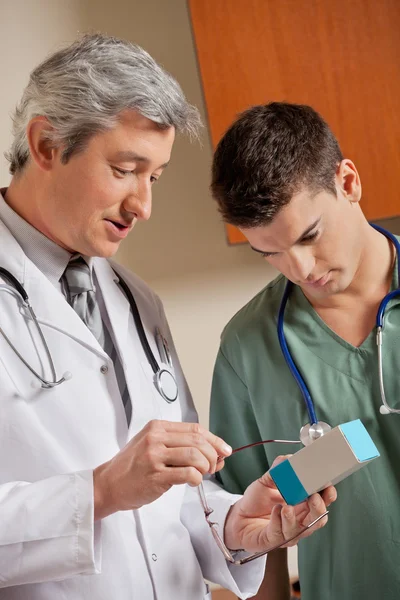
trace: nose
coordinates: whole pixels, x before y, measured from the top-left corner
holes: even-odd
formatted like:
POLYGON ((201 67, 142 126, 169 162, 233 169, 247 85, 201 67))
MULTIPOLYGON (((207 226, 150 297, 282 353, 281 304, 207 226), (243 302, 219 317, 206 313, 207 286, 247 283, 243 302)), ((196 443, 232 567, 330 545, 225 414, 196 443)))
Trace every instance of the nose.
POLYGON ((150 217, 152 208, 152 194, 151 183, 148 181, 141 181, 130 190, 123 203, 123 209, 134 215, 137 220, 147 221, 150 217))
POLYGON ((289 278, 295 282, 305 282, 313 271, 315 264, 315 259, 312 253, 312 249, 309 247, 300 247, 298 248, 293 248, 287 253, 288 269, 289 278))

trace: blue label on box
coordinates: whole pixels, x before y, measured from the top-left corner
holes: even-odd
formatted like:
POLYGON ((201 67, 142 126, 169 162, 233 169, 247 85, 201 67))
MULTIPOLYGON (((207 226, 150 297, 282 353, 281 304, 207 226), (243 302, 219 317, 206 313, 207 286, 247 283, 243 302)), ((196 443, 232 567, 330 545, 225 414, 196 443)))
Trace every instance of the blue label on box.
POLYGON ((379 452, 363 424, 359 419, 340 425, 339 427, 351 447, 354 454, 359 462, 362 462, 370 460, 380 456, 379 452))
POLYGON ((308 495, 306 491, 288 459, 286 459, 281 463, 270 469, 270 474, 280 492, 287 503, 287 504, 294 505, 299 503, 307 499, 308 495))

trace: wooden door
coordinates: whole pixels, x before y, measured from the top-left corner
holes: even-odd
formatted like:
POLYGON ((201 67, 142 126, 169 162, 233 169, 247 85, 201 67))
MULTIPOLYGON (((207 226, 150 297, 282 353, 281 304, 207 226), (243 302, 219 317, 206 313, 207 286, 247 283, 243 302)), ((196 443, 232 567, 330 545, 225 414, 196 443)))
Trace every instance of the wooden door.
MULTIPOLYGON (((362 205, 368 219, 384 218, 400 215, 400 0, 189 0, 194 35, 209 121, 212 142, 215 146, 223 133, 239 112, 251 105, 277 101, 287 101, 312 105, 327 120, 337 137, 345 155, 354 161, 360 173, 364 191, 362 205)), ((228 227, 228 236, 231 243, 245 240, 235 228, 228 227)))

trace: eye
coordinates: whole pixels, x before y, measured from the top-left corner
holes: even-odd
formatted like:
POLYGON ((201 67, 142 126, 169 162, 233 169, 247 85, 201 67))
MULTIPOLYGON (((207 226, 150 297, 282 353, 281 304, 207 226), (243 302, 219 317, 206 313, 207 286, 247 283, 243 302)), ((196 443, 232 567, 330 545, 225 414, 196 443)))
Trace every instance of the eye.
POLYGON ((112 168, 119 176, 124 177, 128 175, 133 174, 134 171, 132 170, 125 170, 118 167, 113 166, 112 168))
POLYGON ((316 239, 318 237, 319 233, 318 229, 317 231, 314 232, 308 235, 301 240, 301 243, 309 243, 316 239))
POLYGON ((264 258, 271 258, 276 257, 278 253, 273 253, 263 252, 262 254, 261 252, 261 257, 264 258))

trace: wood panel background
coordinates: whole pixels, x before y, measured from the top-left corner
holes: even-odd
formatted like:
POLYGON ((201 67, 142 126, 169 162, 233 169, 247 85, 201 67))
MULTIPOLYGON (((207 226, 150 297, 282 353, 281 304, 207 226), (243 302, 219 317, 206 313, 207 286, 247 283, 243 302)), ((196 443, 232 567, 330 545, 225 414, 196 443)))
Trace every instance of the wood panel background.
MULTIPOLYGON (((400 0, 189 0, 193 30, 208 116, 213 147, 238 113, 249 106, 279 100, 309 104, 321 113, 333 129, 345 155, 354 161, 359 171, 363 185, 363 210, 370 220, 400 215, 400 116, 399 112, 400 84, 400 0)), ((233 243, 245 240, 235 228, 228 227, 229 242, 233 243)))
POLYGON ((238 600, 236 595, 235 595, 231 592, 227 590, 222 589, 220 590, 216 590, 212 592, 212 600, 238 600))

